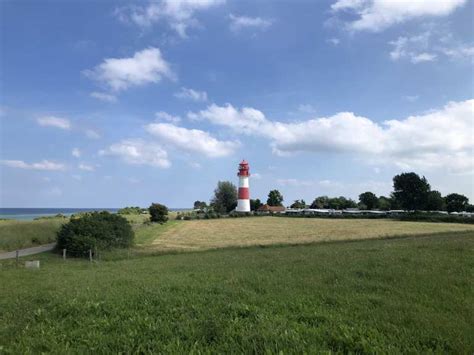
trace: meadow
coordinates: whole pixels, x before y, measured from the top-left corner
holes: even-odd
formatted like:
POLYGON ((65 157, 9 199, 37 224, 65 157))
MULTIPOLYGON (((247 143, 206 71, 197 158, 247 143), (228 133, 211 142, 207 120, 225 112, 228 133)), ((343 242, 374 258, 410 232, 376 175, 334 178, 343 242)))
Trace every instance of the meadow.
POLYGON ((0 220, 0 251, 9 251, 54 242, 56 239, 56 234, 62 224, 69 220, 66 218, 49 218, 47 219, 43 219, 31 221, 5 220, 0 220))
POLYGON ((474 274, 474 231, 402 238, 318 243, 296 245, 237 248, 134 258, 93 263, 78 259, 63 260, 54 254, 39 255, 43 267, 39 270, 30 270, 15 266, 14 260, 1 262, 0 274, 0 353, 10 354, 50 352, 59 353, 157 353, 240 353, 367 352, 398 353, 403 352, 474 353, 474 291, 472 285, 474 274))
MULTIPOLYGON (((157 238, 147 238, 146 248, 150 251, 185 251, 244 246, 282 244, 300 244, 316 242, 368 239, 396 236, 419 235, 448 232, 469 231, 474 231, 474 225, 447 223, 409 222, 386 219, 338 219, 316 218, 289 218, 268 216, 264 217, 232 218, 205 220, 179 221, 163 230, 162 226, 148 227, 151 229, 155 228, 157 238)), ((145 228, 137 230, 137 238, 142 239, 142 233, 153 234, 145 228)))

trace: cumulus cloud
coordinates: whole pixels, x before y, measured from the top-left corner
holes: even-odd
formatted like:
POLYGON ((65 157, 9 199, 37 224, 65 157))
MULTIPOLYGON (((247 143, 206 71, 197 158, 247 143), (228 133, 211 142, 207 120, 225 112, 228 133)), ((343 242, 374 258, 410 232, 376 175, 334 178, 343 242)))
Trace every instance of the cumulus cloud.
POLYGON ((68 120, 69 119, 52 116, 44 116, 46 117, 41 117, 37 119, 37 123, 41 126, 49 126, 54 127, 65 130, 70 130, 72 126, 70 121, 68 120))
POLYGON ((117 98, 114 95, 101 92, 93 92, 89 95, 92 97, 99 100, 104 102, 113 103, 117 102, 117 98))
POLYGON ((290 123, 272 121, 266 118, 262 112, 252 108, 235 109, 230 103, 224 106, 210 105, 207 109, 190 115, 196 119, 205 119, 215 124, 228 127, 239 133, 261 136, 267 138, 276 154, 285 155, 298 152, 329 152, 353 154, 378 163, 394 164, 402 168, 442 168, 458 173, 474 171, 474 160, 472 154, 474 143, 472 136, 474 99, 460 102, 450 102, 443 108, 419 115, 400 120, 391 120, 379 123, 364 117, 358 116, 351 112, 341 112, 332 116, 290 123))
POLYGON ((230 28, 233 32, 237 32, 246 29, 257 29, 264 30, 271 26, 273 22, 272 20, 259 17, 237 16, 238 15, 229 14, 230 24, 230 28))
POLYGON ((151 142, 147 142, 140 139, 126 139, 114 144, 113 144, 106 149, 99 152, 99 155, 106 156, 104 155, 117 156, 127 163, 135 165, 147 165, 162 168, 167 168, 171 166, 171 163, 168 159, 168 154, 161 146, 151 142))
POLYGON ((206 102, 208 99, 207 93, 204 91, 198 91, 191 89, 183 87, 182 87, 179 92, 175 93, 174 96, 181 99, 186 99, 197 102, 206 102))
POLYGON ((443 0, 439 1, 427 0, 405 1, 407 0, 337 0, 330 8, 335 12, 346 12, 357 16, 356 20, 347 23, 348 30, 357 31, 380 31, 396 24, 404 22, 411 19, 429 16, 435 16, 439 17, 448 15, 458 8, 465 4, 467 0, 443 0))
POLYGON ((85 70, 84 74, 88 77, 106 85, 115 92, 122 91, 134 86, 141 86, 152 83, 157 83, 165 77, 173 80, 175 76, 169 64, 162 56, 161 51, 157 48, 151 47, 137 52, 132 57, 126 58, 107 58, 100 64, 91 70, 85 70))
POLYGON ((168 123, 153 123, 146 126, 147 131, 154 136, 160 139, 160 141, 168 145, 184 151, 194 152, 200 154, 213 158, 227 156, 233 153, 239 146, 239 142, 235 141, 222 141, 215 138, 208 132, 200 130, 181 127, 168 123))
POLYGON ((195 16, 195 12, 206 10, 225 3, 225 0, 162 0, 150 2, 145 6, 130 6, 117 9, 115 13, 119 20, 126 23, 132 23, 142 28, 148 28, 157 23, 162 22, 166 22, 181 38, 186 38, 188 28, 197 26, 199 24, 195 16))
POLYGON ((0 163, 8 167, 15 168, 30 170, 35 170, 56 171, 60 171, 65 170, 65 165, 46 160, 42 160, 41 162, 33 163, 27 163, 21 160, 1 160, 0 163))
POLYGON ((176 124, 180 122, 182 117, 169 114, 163 111, 160 111, 154 114, 157 120, 161 120, 176 124))

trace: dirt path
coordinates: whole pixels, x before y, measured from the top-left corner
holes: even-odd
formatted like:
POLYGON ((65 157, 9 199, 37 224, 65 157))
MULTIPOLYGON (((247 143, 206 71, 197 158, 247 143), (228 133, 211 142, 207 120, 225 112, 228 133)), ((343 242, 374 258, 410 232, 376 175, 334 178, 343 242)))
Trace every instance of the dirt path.
MULTIPOLYGON (((53 250, 56 244, 57 243, 49 243, 51 244, 47 244, 35 247, 27 248, 23 249, 19 249, 19 255, 20 257, 37 254, 40 253, 53 250)), ((16 251, 12 251, 10 252, 6 252, 0 253, 0 260, 11 259, 16 257, 16 251)))

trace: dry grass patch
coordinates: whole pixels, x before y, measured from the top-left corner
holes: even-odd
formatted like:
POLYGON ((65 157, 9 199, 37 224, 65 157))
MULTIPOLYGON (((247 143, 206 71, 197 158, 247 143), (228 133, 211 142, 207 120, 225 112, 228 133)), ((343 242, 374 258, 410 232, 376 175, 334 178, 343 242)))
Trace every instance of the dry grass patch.
POLYGON ((379 238, 389 236, 397 236, 459 231, 474 230, 474 226, 462 224, 445 223, 405 222, 389 220, 357 219, 313 219, 274 217, 257 217, 253 218, 220 219, 212 220, 196 220, 179 222, 177 226, 160 234, 158 238, 154 240, 150 247, 155 250, 198 250, 240 246, 280 244, 299 244, 324 241, 367 239, 379 238))

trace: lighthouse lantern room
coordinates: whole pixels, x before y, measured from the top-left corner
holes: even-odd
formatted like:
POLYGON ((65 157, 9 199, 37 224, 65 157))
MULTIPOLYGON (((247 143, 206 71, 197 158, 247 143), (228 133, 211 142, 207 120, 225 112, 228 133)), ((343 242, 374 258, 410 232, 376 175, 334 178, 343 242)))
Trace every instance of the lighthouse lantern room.
POLYGON ((239 165, 239 170, 238 174, 239 180, 238 197, 238 201, 236 211, 239 212, 250 212, 249 181, 249 175, 250 177, 249 169, 249 165, 247 161, 243 160, 239 165))

